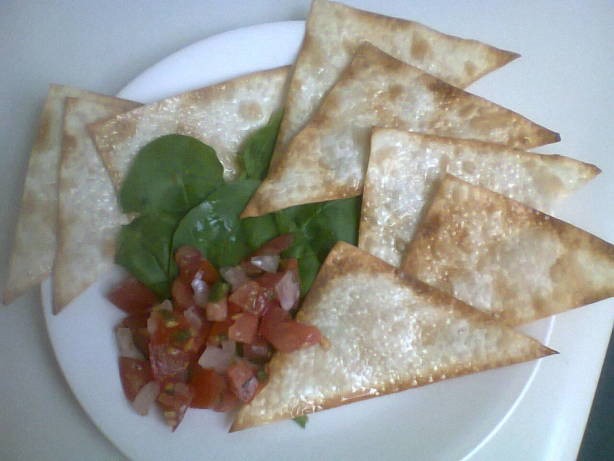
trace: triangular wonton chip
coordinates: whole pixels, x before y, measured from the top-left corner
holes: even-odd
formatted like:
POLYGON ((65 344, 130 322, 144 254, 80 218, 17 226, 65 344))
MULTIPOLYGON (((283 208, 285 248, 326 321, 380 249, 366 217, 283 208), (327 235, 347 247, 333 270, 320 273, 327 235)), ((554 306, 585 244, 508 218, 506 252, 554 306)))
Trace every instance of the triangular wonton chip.
POLYGON ((48 94, 41 115, 37 136, 30 155, 13 246, 8 279, 3 296, 3 302, 7 305, 30 288, 40 283, 51 273, 56 250, 57 208, 58 200, 57 187, 62 133, 64 102, 66 97, 79 97, 87 92, 81 89, 53 84, 49 88, 48 94))
POLYGON ((289 86, 288 96, 275 155, 272 161, 272 169, 290 140, 309 120, 327 91, 331 88, 347 65, 361 42, 366 40, 398 59, 415 66, 455 86, 463 88, 484 75, 504 65, 520 55, 498 49, 477 41, 464 39, 444 34, 412 21, 389 17, 352 8, 342 4, 325 0, 314 0, 307 20, 305 37, 295 65, 289 86))
POLYGON ((497 322, 475 309, 419 281, 405 277, 391 266, 351 245, 340 242, 332 250, 321 269, 298 315, 299 321, 317 326, 330 343, 330 347, 315 346, 290 353, 277 353, 268 365, 268 384, 251 402, 240 410, 231 430, 237 430, 289 418, 355 401, 423 385, 444 379, 542 357, 554 352, 536 341, 497 322))
POLYGON ((564 156, 538 154, 515 149, 498 144, 454 138, 447 138, 391 129, 375 129, 372 134, 369 161, 364 185, 359 237, 359 247, 395 266, 399 266, 407 244, 412 238, 424 207, 436 187, 438 181, 447 172, 473 184, 480 185, 543 211, 549 212, 555 201, 569 194, 583 185, 600 172, 597 167, 564 156))
POLYGON ((58 313, 92 283, 112 267, 113 263, 116 233, 121 225, 128 221, 119 209, 113 186, 86 128, 88 124, 104 118, 133 109, 141 104, 116 98, 84 92, 79 98, 66 98, 61 160, 58 188, 59 194, 58 223, 58 246, 53 272, 54 314, 58 313))
POLYGON ((213 147, 224 168, 225 180, 233 179, 237 174, 236 156, 243 141, 255 130, 266 124, 274 111, 281 108, 288 68, 283 67, 254 73, 208 87, 188 92, 153 103, 106 121, 95 123, 89 127, 99 153, 111 176, 114 186, 118 189, 133 159, 142 147, 157 137, 175 133, 192 136, 213 147))
POLYGON ((558 141, 558 135, 509 110, 452 86, 412 66, 402 63, 368 43, 362 43, 351 64, 325 98, 312 119, 298 135, 293 138, 278 168, 271 172, 253 196, 244 213, 243 217, 256 216, 295 205, 356 196, 361 193, 368 156, 371 129, 375 126, 404 129, 445 136, 477 139, 526 148, 558 141))
POLYGON ((603 299, 614 296, 614 246, 576 227, 484 188, 472 185, 448 174, 442 181, 427 212, 417 228, 414 239, 408 245, 402 268, 405 272, 454 296, 512 325, 525 323, 603 299))

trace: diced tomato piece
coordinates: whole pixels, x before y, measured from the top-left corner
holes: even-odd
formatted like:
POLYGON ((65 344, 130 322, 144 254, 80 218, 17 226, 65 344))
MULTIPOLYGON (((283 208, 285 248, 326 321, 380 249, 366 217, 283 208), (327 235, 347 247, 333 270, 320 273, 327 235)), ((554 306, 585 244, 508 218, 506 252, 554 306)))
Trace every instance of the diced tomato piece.
POLYGON ((186 267, 197 265, 201 259, 202 255, 200 251, 196 248, 186 245, 185 245, 178 248, 175 252, 174 258, 177 265, 180 269, 186 267))
POLYGON ((250 344, 244 344, 242 349, 243 353, 243 357, 248 360, 255 363, 264 363, 268 361, 271 357, 272 351, 271 347, 268 342, 261 337, 257 336, 250 344))
POLYGON ((205 408, 212 409, 219 412, 227 412, 237 407, 241 403, 230 389, 227 377, 219 374, 212 370, 202 368, 198 366, 194 368, 190 383, 194 393, 191 406, 195 408, 205 408))
POLYGON ((258 328, 258 317, 250 313, 242 313, 235 316, 233 324, 229 327, 228 334, 229 339, 235 341, 249 344, 254 341, 258 328))
POLYGON ((229 301, 239 306, 242 310, 246 310, 246 307, 250 307, 251 303, 254 303, 260 291, 259 286, 256 282, 252 281, 248 281, 232 293, 229 297, 229 301))
POLYGON ((196 276, 210 285, 216 283, 220 278, 218 271, 207 259, 203 257, 199 250, 193 247, 187 246, 181 246, 175 253, 175 260, 179 268, 180 277, 186 284, 190 285, 196 276))
POLYGON ((120 378, 125 395, 128 400, 132 402, 142 387, 154 378, 148 361, 137 359, 124 357, 120 357, 119 362, 120 378))
POLYGON ((194 294, 190 285, 185 282, 180 278, 176 278, 173 282, 171 292, 174 306, 179 309, 183 310, 187 309, 195 304, 194 298, 194 294))
POLYGON ((128 314, 133 314, 147 311, 158 302, 157 295, 134 277, 129 277, 117 286, 113 288, 107 297, 113 304, 128 314))
POLYGON ((157 345, 150 343, 149 354, 153 373, 157 381, 162 382, 169 380, 183 381, 187 378, 188 370, 193 355, 182 349, 165 344, 157 345))
POLYGON ((253 367, 248 364, 245 360, 238 360, 236 363, 230 366, 227 372, 230 388, 239 400, 244 403, 250 402, 256 394, 259 383, 253 367))
POLYGON ((157 400, 162 408, 165 421, 174 431, 178 426, 182 420, 193 398, 193 392, 191 387, 187 384, 183 382, 166 382, 163 386, 157 400))
POLYGON ((147 311, 142 313, 133 314, 124 318, 120 324, 123 327, 129 328, 132 334, 133 341, 138 350, 147 358, 149 354, 149 343, 150 339, 148 330, 147 329, 147 321, 150 315, 147 311))
POLYGON ((289 248, 292 244, 294 240, 293 234, 284 234, 270 240, 260 247, 253 255, 262 255, 279 254, 289 248))
POLYGON ((228 317, 232 318, 235 315, 243 312, 243 310, 240 305, 233 303, 228 297, 228 304, 227 302, 228 308, 228 317))
POLYGON ((271 308, 263 318, 260 326, 259 333, 278 350, 282 352, 291 352, 298 349, 319 343, 321 339, 321 334, 317 327, 303 324, 291 319, 288 313, 280 308, 271 308))
POLYGON ((210 369, 206 369, 196 365, 192 371, 192 375, 189 382, 194 392, 194 396, 190 405, 195 408, 214 408, 220 404, 224 393, 227 389, 227 385, 225 377, 210 369))
POLYGON ((278 325, 273 334, 264 337, 279 351, 282 352, 290 352, 319 343, 321 339, 321 334, 317 327, 303 324, 293 320, 278 323, 278 325))
POLYGON ((276 304, 274 297, 274 292, 261 286, 256 281, 249 281, 243 285, 230 295, 229 300, 242 308, 243 311, 252 313, 258 316, 262 316, 271 306, 276 304))
POLYGON ((220 276, 217 270, 208 260, 203 258, 200 262, 197 270, 197 274, 200 274, 200 278, 206 282, 207 284, 212 285, 216 283, 220 280, 220 276))
POLYGON ((286 321, 291 319, 290 314, 279 306, 275 306, 270 308, 269 308, 261 320, 259 330, 259 334, 263 337, 268 340, 268 336, 274 335, 274 331, 281 322, 286 321))
POLYGON ((171 380, 181 381, 185 380, 190 362, 195 352, 188 347, 191 336, 188 322, 180 314, 164 310, 154 310, 148 321, 148 329, 151 335, 149 347, 149 354, 152 370, 156 379, 160 382, 171 380))
POLYGON ((299 268, 298 261, 296 258, 287 258, 280 261, 280 269, 285 270, 290 270, 294 271, 298 278, 299 271, 298 273, 299 268))
POLYGON ((222 393, 221 399, 218 404, 212 408, 217 412, 227 412, 233 410, 238 407, 241 403, 234 393, 228 388, 222 393))
POLYGON ((285 272, 278 272, 276 273, 264 273, 255 279, 255 283, 256 282, 262 287, 273 291, 283 276, 285 272))
POLYGON ((216 345, 220 345, 221 341, 228 338, 228 330, 232 323, 232 319, 228 319, 221 322, 212 322, 211 326, 207 340, 207 344, 216 345))
MULTIPOLYGON (((206 322, 203 310, 191 305, 188 309, 182 311, 161 309, 154 309, 148 320, 148 330, 151 336, 150 354, 152 350, 152 345, 157 347, 158 354, 163 354, 161 347, 168 347, 171 355, 179 357, 182 355, 173 350, 177 349, 192 355, 199 353, 204 343, 209 327, 209 322, 206 322)), ((155 372, 157 364, 152 363, 155 372)))
POLYGON ((132 329, 147 328, 147 321, 150 315, 150 312, 142 312, 140 313, 132 314, 124 318, 120 324, 121 326, 132 329))

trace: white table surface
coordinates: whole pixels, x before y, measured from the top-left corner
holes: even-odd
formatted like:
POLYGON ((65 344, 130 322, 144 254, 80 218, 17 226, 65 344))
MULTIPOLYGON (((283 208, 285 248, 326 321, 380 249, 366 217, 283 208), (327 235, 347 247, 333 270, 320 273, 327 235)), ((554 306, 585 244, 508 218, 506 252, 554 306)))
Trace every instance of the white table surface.
MULTIPOLYGON (((219 32, 258 23, 305 18, 309 1, 225 0, 132 1, 110 0, 105 2, 1 0, 0 5, 0 251, 0 288, 6 280, 9 252, 23 179, 40 109, 50 82, 67 84, 113 95, 135 76, 169 54, 193 42, 219 32)), ((498 46, 522 52, 530 60, 530 50, 521 49, 523 27, 538 28, 546 46, 553 47, 553 56, 564 56, 556 42, 571 48, 582 68, 574 71, 588 74, 578 92, 595 113, 591 126, 575 127, 587 135, 593 129, 597 136, 585 136, 585 149, 612 149, 613 68, 614 4, 610 1, 508 1, 424 2, 363 0, 347 2, 387 14, 410 17, 449 33, 483 40, 498 46), (467 24, 477 22, 478 29, 472 30, 467 24), (566 39, 551 42, 553 35, 566 39)), ((72 395, 55 360, 46 332, 37 289, 0 311, 0 460, 98 460, 123 459, 122 454, 92 424, 72 395)), ((611 303, 602 303, 558 317, 551 345, 561 352, 561 359, 545 361, 525 400, 500 431, 474 459, 488 460, 507 452, 506 459, 541 460, 574 459, 586 419, 614 319, 611 303), (574 332, 582 332, 572 345, 561 340, 574 332)), ((547 104, 548 87, 575 75, 556 75, 560 67, 553 58, 552 82, 531 82, 532 89, 547 104)), ((486 95, 497 84, 524 85, 500 76, 479 87, 486 95)), ((590 230, 602 236, 607 234, 607 227, 596 220, 590 230)), ((602 198, 613 212, 614 196, 602 198)), ((575 128, 551 125, 565 134, 575 128)), ((544 110, 543 114, 558 122, 557 115, 544 110)), ((576 101, 576 94, 569 94, 570 101, 576 101)), ((581 207, 582 193, 575 203, 581 207)))

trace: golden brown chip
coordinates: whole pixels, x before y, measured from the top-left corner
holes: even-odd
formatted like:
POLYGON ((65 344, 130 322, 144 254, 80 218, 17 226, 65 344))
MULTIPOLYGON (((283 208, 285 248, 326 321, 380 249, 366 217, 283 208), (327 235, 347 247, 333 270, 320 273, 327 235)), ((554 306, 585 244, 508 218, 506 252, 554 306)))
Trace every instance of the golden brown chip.
POLYGON ((371 128, 375 126, 402 129, 432 134, 502 143, 514 147, 526 148, 558 141, 559 135, 509 110, 459 89, 394 58, 368 43, 363 43, 349 66, 325 98, 312 119, 298 135, 294 137, 278 167, 272 171, 252 198, 243 214, 244 217, 256 216, 299 204, 317 202, 355 196, 361 194, 368 155, 371 128))
POLYGON ((281 108, 288 68, 284 67, 255 73, 215 85, 177 95, 112 118, 91 125, 90 130, 97 148, 116 188, 120 185, 131 161, 142 147, 157 137, 175 133, 192 136, 213 147, 224 168, 225 180, 233 179, 238 174, 236 157, 241 145, 252 132, 266 124, 274 111, 281 108))
POLYGON ((444 178, 427 212, 417 228, 415 236, 408 246, 402 267, 405 272, 454 296, 512 325, 525 323, 603 299, 614 296, 614 246, 574 226, 484 188, 472 185, 449 175, 444 178))
POLYGON ((414 279, 405 277, 393 267, 351 245, 340 242, 332 250, 321 269, 298 315, 299 321, 317 326, 330 343, 328 347, 314 346, 291 353, 276 353, 269 365, 269 381, 262 391, 247 405, 240 410, 231 429, 233 431, 318 411, 356 401, 427 384, 449 378, 546 356, 554 352, 528 337, 509 328, 467 305, 414 279))
POLYGON ((392 129, 375 129, 372 134, 369 160, 363 194, 359 239, 359 247, 395 266, 399 266, 407 244, 411 240, 425 205, 435 189, 438 181, 447 172, 473 184, 480 185, 543 211, 550 211, 554 202, 578 189, 600 172, 597 167, 564 156, 538 154, 511 148, 504 145, 464 139, 441 137, 392 129))
POLYGON ((86 128, 89 123, 133 109, 141 104, 126 100, 84 92, 77 98, 67 98, 65 106, 62 148, 58 189, 59 193, 58 224, 58 247, 53 272, 54 314, 58 313, 91 284, 112 267, 113 263, 116 234, 121 224, 128 222, 119 209, 112 184, 86 128))
POLYGON ((276 153, 272 162, 272 169, 290 141, 310 119, 323 97, 339 77, 344 68, 349 64, 354 53, 362 41, 368 41, 394 57, 433 75, 455 86, 463 88, 484 75, 504 65, 519 56, 515 53, 498 49, 480 42, 447 35, 415 22, 381 15, 352 8, 342 4, 325 0, 314 0, 307 21, 305 37, 294 68, 289 87, 287 103, 280 131, 276 153))
POLYGON ((7 305, 30 288, 37 285, 51 273, 56 251, 56 242, 58 195, 57 189, 63 121, 64 101, 66 97, 78 97, 90 93, 80 89, 58 85, 50 85, 47 97, 41 115, 37 136, 30 155, 12 251, 8 280, 3 296, 3 302, 7 305))

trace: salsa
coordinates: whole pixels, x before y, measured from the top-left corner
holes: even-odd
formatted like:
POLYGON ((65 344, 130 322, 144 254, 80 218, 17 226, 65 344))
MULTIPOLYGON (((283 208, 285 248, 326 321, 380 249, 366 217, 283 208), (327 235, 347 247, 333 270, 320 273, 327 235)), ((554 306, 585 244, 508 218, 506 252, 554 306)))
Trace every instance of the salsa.
POLYGON ((225 412, 251 401, 267 382, 267 364, 274 351, 289 352, 320 343, 323 339, 318 328, 294 320, 300 297, 300 281, 297 259, 279 256, 292 244, 292 234, 284 234, 269 241, 236 266, 217 268, 204 257, 198 249, 184 245, 173 254, 179 273, 172 283, 171 299, 159 302, 155 293, 134 278, 128 278, 108 293, 108 299, 127 314, 116 328, 119 351, 119 371, 124 394, 139 414, 146 414, 153 404, 160 406, 166 423, 175 431, 189 407, 225 412))

